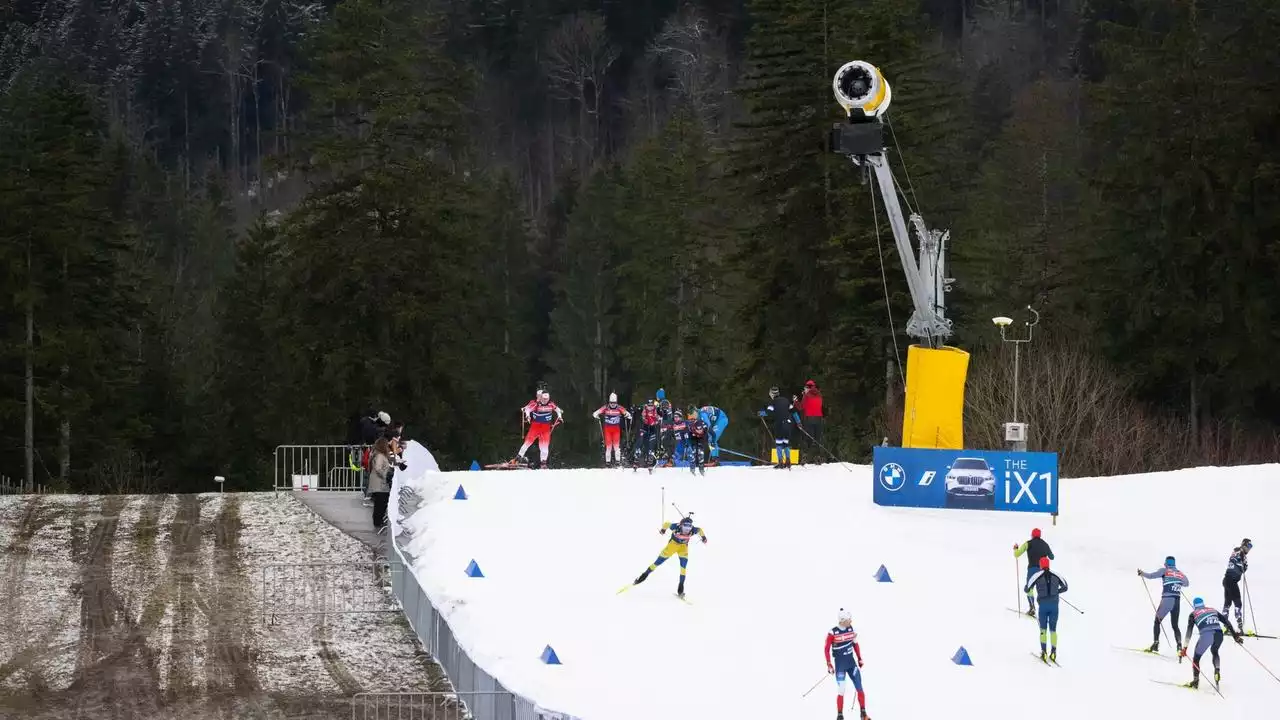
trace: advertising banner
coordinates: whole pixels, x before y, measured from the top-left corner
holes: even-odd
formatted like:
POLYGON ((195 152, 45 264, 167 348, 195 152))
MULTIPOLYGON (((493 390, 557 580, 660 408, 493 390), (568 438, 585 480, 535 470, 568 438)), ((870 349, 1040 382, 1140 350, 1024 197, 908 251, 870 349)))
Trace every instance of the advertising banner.
POLYGON ((929 508, 948 508, 1047 513, 1058 513, 1059 488, 1056 453, 920 449, 876 446, 873 461, 874 502, 878 505, 929 508))

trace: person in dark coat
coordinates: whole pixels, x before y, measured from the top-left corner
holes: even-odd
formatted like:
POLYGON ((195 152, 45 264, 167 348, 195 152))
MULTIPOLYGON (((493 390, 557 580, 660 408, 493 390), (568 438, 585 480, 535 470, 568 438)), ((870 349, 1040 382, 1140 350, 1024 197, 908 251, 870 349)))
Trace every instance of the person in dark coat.
MULTIPOLYGON (((1034 528, 1031 532, 1031 539, 1019 545, 1015 544, 1013 549, 1015 557, 1019 557, 1026 553, 1028 562, 1026 577, 1029 584, 1034 574, 1040 571, 1040 558, 1056 559, 1048 543, 1041 538, 1042 534, 1040 528, 1034 528)), ((1035 595, 1032 588, 1028 587, 1026 591, 1029 605, 1029 609, 1026 614, 1032 617, 1036 617, 1035 602, 1035 595)))
POLYGON ((793 426, 799 422, 799 417, 793 403, 780 394, 776 386, 769 390, 770 400, 757 414, 765 419, 772 427, 778 463, 774 466, 778 469, 791 468, 790 449, 790 442, 793 426))

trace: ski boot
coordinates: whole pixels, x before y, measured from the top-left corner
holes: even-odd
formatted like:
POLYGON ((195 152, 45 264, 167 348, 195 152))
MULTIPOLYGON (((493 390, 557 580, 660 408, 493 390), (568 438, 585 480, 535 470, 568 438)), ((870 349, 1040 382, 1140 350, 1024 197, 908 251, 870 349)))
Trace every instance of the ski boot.
POLYGON ((1193 679, 1187 686, 1192 689, 1198 689, 1199 685, 1199 678, 1198 673, 1193 679))
POLYGON ((1042 648, 1042 652, 1041 652, 1039 657, 1042 662, 1047 664, 1048 662, 1048 657, 1045 651, 1042 648))
POLYGON ((870 720, 870 719, 865 710, 860 708, 860 720, 870 720))
POLYGON ((1050 661, 1056 664, 1057 660, 1056 659, 1056 647, 1051 649, 1049 656, 1050 661))
POLYGON ((541 461, 539 467, 542 470, 546 470, 548 469, 548 465, 546 461, 541 461))
POLYGON ((1153 642, 1151 646, 1145 651, 1154 654, 1159 652, 1159 640, 1153 642))
POLYGON ((1035 604, 1034 600, 1029 600, 1029 609, 1025 614, 1030 617, 1035 618, 1036 616, 1035 608, 1035 604))
POLYGON ((838 712, 837 715, 836 720, 844 720, 844 716, 842 712, 838 712))
POLYGON ((1221 685, 1221 680, 1220 671, 1215 667, 1214 677, 1214 681, 1216 685, 1221 685))
POLYGON ((647 569, 633 581, 633 585, 638 585, 645 581, 650 574, 651 570, 647 569))

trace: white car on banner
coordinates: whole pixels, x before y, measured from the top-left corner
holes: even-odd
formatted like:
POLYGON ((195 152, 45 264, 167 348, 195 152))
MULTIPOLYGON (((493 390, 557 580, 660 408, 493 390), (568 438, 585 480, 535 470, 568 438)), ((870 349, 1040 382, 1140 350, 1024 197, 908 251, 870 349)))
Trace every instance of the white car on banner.
POLYGON ((994 504, 996 479, 986 460, 980 457, 962 457, 954 460, 945 475, 945 485, 946 499, 948 504, 964 499, 972 499, 994 504))

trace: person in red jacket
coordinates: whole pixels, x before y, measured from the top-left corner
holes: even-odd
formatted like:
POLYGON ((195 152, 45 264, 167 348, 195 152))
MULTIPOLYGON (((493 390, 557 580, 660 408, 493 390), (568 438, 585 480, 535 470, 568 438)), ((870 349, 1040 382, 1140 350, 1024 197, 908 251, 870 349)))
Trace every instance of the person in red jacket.
POLYGON ((821 392, 813 379, 806 381, 802 396, 792 399, 800 410, 803 431, 810 437, 809 457, 812 458, 818 451, 818 444, 822 442, 823 428, 823 400, 821 392))

